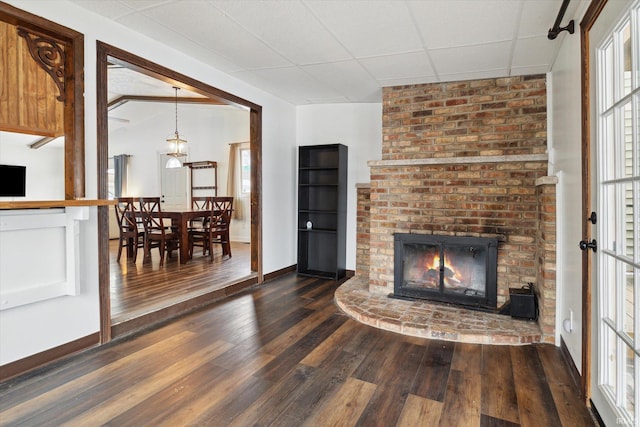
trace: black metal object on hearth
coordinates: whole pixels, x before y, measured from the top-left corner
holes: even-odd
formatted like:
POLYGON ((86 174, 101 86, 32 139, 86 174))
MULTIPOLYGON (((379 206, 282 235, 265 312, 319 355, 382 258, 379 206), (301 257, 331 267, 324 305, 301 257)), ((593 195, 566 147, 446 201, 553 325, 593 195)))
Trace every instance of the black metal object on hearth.
POLYGON ((428 235, 396 233, 394 237, 394 297, 423 299, 458 304, 474 308, 495 310, 497 303, 497 239, 491 238, 428 235))

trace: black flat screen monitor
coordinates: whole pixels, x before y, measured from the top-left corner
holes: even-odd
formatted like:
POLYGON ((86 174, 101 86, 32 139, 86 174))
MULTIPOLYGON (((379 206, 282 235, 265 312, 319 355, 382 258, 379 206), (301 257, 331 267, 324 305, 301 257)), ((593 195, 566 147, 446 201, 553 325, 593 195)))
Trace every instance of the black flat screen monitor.
POLYGON ((26 166, 6 165, 0 165, 0 197, 24 197, 26 189, 26 166))

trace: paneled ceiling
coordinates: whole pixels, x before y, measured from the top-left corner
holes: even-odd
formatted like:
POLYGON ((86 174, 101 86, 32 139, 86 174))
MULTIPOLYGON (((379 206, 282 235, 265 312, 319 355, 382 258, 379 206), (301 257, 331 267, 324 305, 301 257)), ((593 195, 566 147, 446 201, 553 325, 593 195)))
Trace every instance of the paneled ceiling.
MULTIPOLYGON (((209 0, 70 0, 80 6, 135 30, 198 59, 239 79, 297 105, 320 103, 381 102, 381 87, 408 84, 451 81, 515 75, 545 73, 549 71, 564 37, 580 37, 563 32, 555 41, 547 40, 548 29, 552 27, 561 5, 560 0, 209 0)), ((586 6, 584 0, 572 0, 566 12, 562 27, 586 6)))

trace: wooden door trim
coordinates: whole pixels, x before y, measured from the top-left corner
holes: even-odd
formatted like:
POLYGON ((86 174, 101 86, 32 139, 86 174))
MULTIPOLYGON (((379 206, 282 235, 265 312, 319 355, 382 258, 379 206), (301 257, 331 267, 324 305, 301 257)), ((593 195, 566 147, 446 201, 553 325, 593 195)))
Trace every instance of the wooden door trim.
MULTIPOLYGON (((107 63, 115 63, 152 77, 217 100, 224 104, 237 106, 250 112, 250 145, 252 166, 251 171, 251 239, 251 269, 257 272, 257 279, 259 284, 263 282, 262 249, 262 187, 261 182, 262 172, 262 106, 204 83, 118 48, 97 40, 97 112, 98 198, 108 198, 108 185, 106 173, 108 158, 108 103, 107 92, 108 86, 107 63)), ((101 344, 111 340, 111 323, 109 277, 108 212, 108 207, 98 207, 99 248, 99 284, 101 344)))
MULTIPOLYGON (((590 56, 589 33, 608 0, 592 0, 580 24, 581 30, 581 52, 582 110, 581 114, 582 118, 582 209, 583 215, 582 237, 586 240, 591 240, 591 223, 586 220, 591 209, 591 171, 590 108, 591 104, 589 86, 590 88, 590 56)), ((592 307, 592 282, 591 278, 592 264, 591 251, 582 251, 582 366, 581 391, 587 405, 590 406, 591 361, 592 307)))

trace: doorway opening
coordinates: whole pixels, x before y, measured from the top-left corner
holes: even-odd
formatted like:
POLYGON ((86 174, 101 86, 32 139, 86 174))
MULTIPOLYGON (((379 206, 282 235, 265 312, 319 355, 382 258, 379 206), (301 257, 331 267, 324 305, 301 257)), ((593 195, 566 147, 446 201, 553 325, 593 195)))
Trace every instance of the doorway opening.
MULTIPOLYGON (((185 157, 179 163, 210 161, 218 163, 221 184, 226 181, 230 144, 238 140, 248 140, 250 167, 249 184, 251 191, 243 209, 249 224, 246 242, 232 243, 232 257, 218 255, 213 261, 196 251, 188 262, 183 263, 175 253, 160 267, 156 250, 147 257, 139 255, 135 261, 124 257, 117 261, 118 241, 109 239, 108 230, 113 207, 99 208, 100 247, 101 341, 106 343, 114 336, 122 335, 179 314, 262 281, 260 196, 261 190, 261 107, 250 102, 111 46, 98 42, 98 166, 99 198, 108 198, 110 186, 109 159, 121 155, 128 156, 126 197, 162 196, 161 178, 160 157, 170 150, 164 138, 172 126, 175 97, 162 93, 180 87, 181 128, 191 133, 185 157), (132 76, 144 80, 145 93, 126 93, 117 87, 132 76), (164 135, 155 136, 157 130, 164 135), (120 76, 111 80, 110 75, 120 76)), ((225 196, 226 187, 219 184, 216 196, 225 196)), ((191 192, 183 185, 188 193, 187 202, 191 199, 191 192)), ((189 168, 184 165, 176 169, 189 168)))

